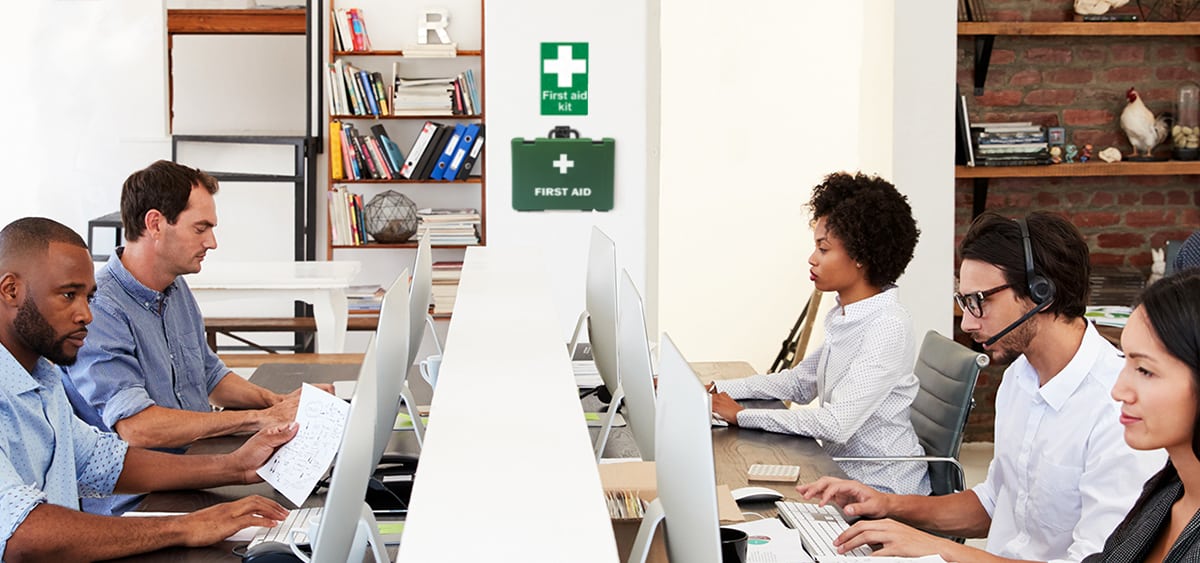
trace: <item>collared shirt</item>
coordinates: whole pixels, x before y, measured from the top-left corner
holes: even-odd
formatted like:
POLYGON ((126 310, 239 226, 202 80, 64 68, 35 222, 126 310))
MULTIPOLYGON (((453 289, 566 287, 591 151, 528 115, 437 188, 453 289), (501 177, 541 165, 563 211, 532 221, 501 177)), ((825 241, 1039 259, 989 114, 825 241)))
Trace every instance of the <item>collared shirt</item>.
MULTIPOLYGON (((207 344, 200 310, 184 279, 178 276, 162 293, 148 288, 132 276, 119 259, 124 247, 117 249, 108 262, 97 274, 97 292, 92 303, 93 321, 75 364, 66 369, 63 381, 68 397, 80 418, 104 431, 111 431, 119 421, 137 414, 151 406, 210 413, 209 394, 229 371, 207 344)), ((139 496, 119 495, 82 502, 86 511, 98 514, 120 514, 136 505, 139 496)), ((182 448, 163 450, 180 454, 182 448)))
POLYGON ((209 394, 230 371, 206 345, 202 314, 183 277, 178 277, 162 293, 148 288, 134 278, 119 259, 123 248, 119 248, 97 275, 97 291, 91 307, 94 317, 76 363, 66 371, 65 385, 73 406, 84 420, 104 430, 111 430, 117 422, 134 415, 151 406, 206 412, 210 411, 209 394))
POLYGON ((1119 420, 1120 405, 1109 396, 1123 362, 1118 352, 1089 323, 1077 352, 1064 369, 1039 388, 1039 376, 1023 355, 1009 366, 998 389, 995 408, 995 452, 985 481, 972 489, 992 519, 986 550, 1003 557, 1043 561, 1078 561, 1102 548, 1104 541, 1134 504, 1143 483, 1165 463, 1164 451, 1138 452, 1127 446, 1119 420))
POLYGON ((121 472, 128 446, 114 434, 101 432, 76 418, 63 391, 58 368, 40 357, 32 375, 4 347, 0 345, 0 561, 12 535, 36 506, 45 502, 78 510, 80 498, 110 495, 121 472))
MULTIPOLYGON (((1145 561, 1150 550, 1154 548, 1162 535, 1171 526, 1172 508, 1184 493, 1183 484, 1174 465, 1170 463, 1146 483, 1141 496, 1134 507, 1105 543, 1104 552, 1091 555, 1084 561, 1099 563, 1131 563, 1145 561)), ((1193 514, 1172 544, 1164 559, 1164 563, 1200 562, 1200 512, 1193 514)))
MULTIPOLYGON (((846 306, 840 303, 827 314, 824 322, 826 337, 821 346, 794 368, 769 375, 758 375, 743 379, 716 382, 717 389, 736 399, 783 399, 806 403, 817 398, 821 371, 825 374, 820 407, 794 410, 745 409, 738 413, 737 421, 740 426, 809 436, 821 440, 824 448, 831 456, 860 457, 924 456, 910 419, 910 408, 920 386, 914 373, 915 341, 909 315, 899 301, 896 286, 889 286, 879 294, 846 306)), ((852 478, 883 491, 904 494, 928 494, 930 490, 926 462, 841 462, 841 468, 852 478)))

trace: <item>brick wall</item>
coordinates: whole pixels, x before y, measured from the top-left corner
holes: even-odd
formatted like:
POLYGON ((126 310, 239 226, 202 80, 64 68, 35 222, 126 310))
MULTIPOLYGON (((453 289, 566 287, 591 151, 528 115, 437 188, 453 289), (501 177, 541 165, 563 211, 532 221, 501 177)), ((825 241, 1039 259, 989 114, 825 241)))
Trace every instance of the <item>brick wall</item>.
MULTIPOLYGON (((1080 146, 1091 142, 1096 151, 1114 145, 1127 155, 1131 148, 1118 123, 1128 87, 1135 86, 1153 112, 1171 111, 1178 87, 1188 81, 1200 82, 1200 37, 1030 37, 996 36, 984 95, 973 96, 973 37, 960 37, 958 44, 958 83, 967 100, 971 121, 1031 121, 1041 125, 1065 127, 1068 142, 1080 146)), ((1133 266, 1149 274, 1152 248, 1161 248, 1168 239, 1181 239, 1200 228, 1200 176, 1147 176, 1133 177, 990 179, 987 209, 1016 217, 1034 210, 1053 210, 1072 220, 1088 240, 1094 265, 1133 266)), ((1067 21, 1072 17, 1072 0, 986 0, 992 21, 1067 21)), ((981 374, 976 391, 977 406, 968 423, 967 440, 992 440, 995 394, 1004 366, 991 366, 981 374)), ((955 189, 957 247, 971 220, 972 181, 959 180, 955 189)))

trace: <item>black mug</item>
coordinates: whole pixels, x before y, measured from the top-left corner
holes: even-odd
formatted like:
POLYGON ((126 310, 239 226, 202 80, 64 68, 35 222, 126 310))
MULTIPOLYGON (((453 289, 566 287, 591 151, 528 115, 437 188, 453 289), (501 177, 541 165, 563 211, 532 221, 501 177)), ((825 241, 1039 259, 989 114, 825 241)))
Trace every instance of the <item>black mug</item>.
POLYGON ((748 539, 748 533, 734 528, 720 527, 722 563, 746 563, 747 559, 748 539))

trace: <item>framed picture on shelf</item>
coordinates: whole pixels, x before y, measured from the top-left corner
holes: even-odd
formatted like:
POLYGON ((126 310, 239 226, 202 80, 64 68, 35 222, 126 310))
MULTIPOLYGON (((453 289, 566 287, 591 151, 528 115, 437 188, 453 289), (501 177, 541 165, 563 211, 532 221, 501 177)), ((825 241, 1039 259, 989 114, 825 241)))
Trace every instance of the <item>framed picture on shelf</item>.
POLYGON ((1065 144, 1065 128, 1061 127, 1049 127, 1047 130, 1047 140, 1049 145, 1052 146, 1058 145, 1060 146, 1065 144))

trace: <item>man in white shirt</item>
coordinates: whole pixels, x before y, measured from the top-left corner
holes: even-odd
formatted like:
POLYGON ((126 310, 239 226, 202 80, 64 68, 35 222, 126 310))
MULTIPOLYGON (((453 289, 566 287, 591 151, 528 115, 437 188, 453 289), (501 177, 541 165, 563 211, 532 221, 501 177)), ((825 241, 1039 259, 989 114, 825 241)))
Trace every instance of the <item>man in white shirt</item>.
POLYGON ((1119 353, 1083 318, 1090 274, 1087 245, 1075 227, 1059 216, 1039 212, 1016 222, 990 212, 978 217, 962 242, 957 301, 963 310, 962 329, 985 348, 996 362, 1011 363, 996 394, 995 453, 985 481, 971 490, 939 497, 887 495, 855 482, 828 478, 797 488, 805 497, 837 502, 849 516, 889 519, 859 521, 834 542, 843 552, 865 544, 882 545, 879 556, 915 556, 937 554, 947 561, 1078 561, 1102 548, 1105 539, 1134 503, 1144 482, 1166 462, 1162 452, 1137 452, 1126 446, 1119 420, 1119 405, 1108 395, 1123 362, 1119 353), (986 552, 918 531, 908 525, 953 536, 989 537, 986 552))

